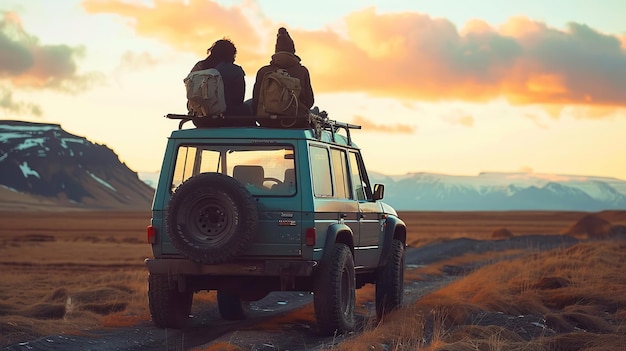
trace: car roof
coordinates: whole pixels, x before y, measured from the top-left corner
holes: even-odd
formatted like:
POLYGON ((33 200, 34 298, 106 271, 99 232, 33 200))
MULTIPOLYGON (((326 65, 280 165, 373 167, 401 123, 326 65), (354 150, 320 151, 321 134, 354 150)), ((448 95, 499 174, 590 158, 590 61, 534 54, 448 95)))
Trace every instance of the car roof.
POLYGON ((270 127, 265 123, 272 121, 273 123, 287 121, 293 125, 294 118, 299 119, 299 116, 231 116, 227 118, 223 116, 200 117, 177 114, 168 114, 164 116, 169 119, 180 120, 178 129, 172 132, 170 139, 188 138, 201 139, 222 139, 226 138, 239 139, 263 140, 286 139, 315 140, 331 144, 346 146, 359 149, 352 139, 351 134, 351 129, 361 129, 362 126, 329 119, 327 112, 323 111, 316 114, 310 113, 308 119, 302 120, 309 126, 305 127, 300 126, 280 128, 270 127), (200 119, 204 120, 201 127, 186 129, 182 129, 185 122, 193 121, 194 126, 200 119), (241 126, 244 121, 246 126, 241 126))
POLYGON ((322 131, 317 139, 313 129, 264 128, 260 127, 222 127, 220 128, 194 128, 175 130, 171 133, 170 139, 246 139, 257 140, 290 139, 302 139, 325 142, 326 143, 353 147, 351 148, 359 148, 350 137, 350 141, 348 137, 339 133, 326 130, 322 131))

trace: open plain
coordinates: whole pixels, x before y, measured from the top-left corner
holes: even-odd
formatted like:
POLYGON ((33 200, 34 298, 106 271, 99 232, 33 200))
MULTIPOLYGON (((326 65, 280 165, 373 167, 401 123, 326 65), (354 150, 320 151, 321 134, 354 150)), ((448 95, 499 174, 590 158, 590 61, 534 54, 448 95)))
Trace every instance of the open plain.
POLYGON ((322 350, 626 350, 626 240, 626 211, 578 212, 400 212, 408 227, 405 307, 377 321, 372 310, 374 291, 370 284, 357 292, 360 327, 358 332, 329 339, 317 337, 310 296, 304 294, 272 295, 255 305, 250 319, 239 324, 218 320, 214 292, 200 292, 195 295, 191 327, 182 331, 161 331, 151 326, 147 303, 147 272, 142 261, 152 253, 145 239, 145 228, 150 219, 150 212, 28 211, 0 212, 0 346, 7 350, 45 349, 82 350, 322 350))

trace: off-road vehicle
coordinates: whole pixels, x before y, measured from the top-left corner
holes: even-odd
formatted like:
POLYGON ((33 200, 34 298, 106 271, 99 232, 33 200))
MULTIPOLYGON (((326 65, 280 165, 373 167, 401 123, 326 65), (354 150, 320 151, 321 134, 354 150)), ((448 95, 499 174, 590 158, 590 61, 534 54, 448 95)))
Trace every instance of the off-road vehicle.
POLYGON ((326 116, 313 115, 303 124, 273 116, 248 122, 245 118, 229 117, 203 124, 203 128, 182 128, 188 115, 167 115, 181 120, 178 130, 174 130, 168 140, 152 208, 152 220, 146 231, 154 256, 145 260, 149 273, 149 307, 154 325, 164 328, 184 328, 189 315, 195 291, 216 290, 219 313, 226 320, 245 319, 251 301, 257 301, 274 291, 304 291, 313 293, 317 325, 321 334, 341 333, 355 329, 355 290, 370 282, 376 285, 375 303, 378 316, 399 306, 402 300, 406 227, 393 208, 382 202, 384 187, 381 183, 371 186, 360 150, 352 139, 350 131, 361 126, 329 120, 326 116))

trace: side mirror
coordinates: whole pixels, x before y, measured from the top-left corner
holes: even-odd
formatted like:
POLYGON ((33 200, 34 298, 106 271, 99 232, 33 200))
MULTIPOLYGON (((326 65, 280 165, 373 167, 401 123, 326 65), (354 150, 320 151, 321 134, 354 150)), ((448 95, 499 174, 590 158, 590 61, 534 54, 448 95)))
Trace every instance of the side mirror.
POLYGON ((375 184, 374 186, 373 199, 374 201, 383 199, 384 195, 384 185, 382 184, 375 184))

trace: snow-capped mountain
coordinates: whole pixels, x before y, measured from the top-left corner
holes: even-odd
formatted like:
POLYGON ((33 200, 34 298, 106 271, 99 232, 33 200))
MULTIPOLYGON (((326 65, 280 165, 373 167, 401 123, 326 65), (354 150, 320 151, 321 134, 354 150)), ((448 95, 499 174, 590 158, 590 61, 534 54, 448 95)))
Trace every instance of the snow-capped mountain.
MULTIPOLYGON (((83 208, 118 209, 142 209, 149 210, 158 176, 156 172, 135 173, 122 163, 114 152, 104 145, 93 144, 85 138, 67 133, 59 125, 0 120, 0 207, 11 209, 22 203, 24 207, 36 205, 40 208, 63 206, 83 208)), ((371 183, 385 183, 385 201, 399 210, 467 211, 522 210, 553 210, 596 211, 612 209, 626 210, 626 181, 614 178, 526 173, 497 173, 493 172, 470 176, 460 176, 426 173, 413 173, 391 176, 375 173, 369 173, 371 183)))
POLYGON ((115 209, 142 209, 149 210, 154 190, 138 178, 137 174, 120 161, 115 153, 104 145, 94 144, 84 138, 66 132, 59 125, 0 120, 0 203, 9 208, 12 202, 42 207, 51 206, 63 206, 84 208, 115 209))
MULTIPOLYGON (((461 176, 427 173, 414 173, 392 176, 369 172, 370 182, 385 184, 385 201, 399 210, 410 211, 479 211, 534 210, 577 211, 626 210, 626 181, 614 178, 524 173, 482 173, 476 176, 461 176)), ((138 175, 145 182, 154 187, 158 178, 158 172, 145 172, 138 175)))
POLYGON ((610 209, 626 209, 626 181, 614 178, 525 173, 482 173, 476 176, 457 176, 428 173, 412 173, 400 176, 390 176, 374 173, 369 175, 372 183, 385 183, 385 201, 400 210, 474 211, 515 210, 553 210, 596 211, 610 209))

